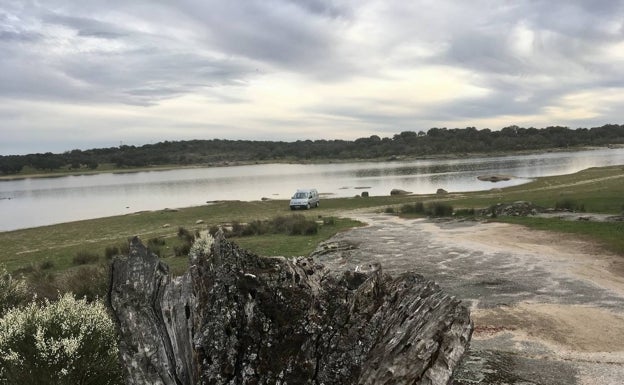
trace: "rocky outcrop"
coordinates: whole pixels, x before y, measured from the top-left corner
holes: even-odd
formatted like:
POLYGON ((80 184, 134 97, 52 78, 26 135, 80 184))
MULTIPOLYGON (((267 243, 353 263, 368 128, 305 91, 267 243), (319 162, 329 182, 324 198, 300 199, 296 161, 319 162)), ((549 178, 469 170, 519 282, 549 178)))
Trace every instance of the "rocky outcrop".
POLYGON ((483 181, 487 181, 495 183, 498 182, 503 181, 507 181, 513 178, 511 177, 513 176, 505 175, 482 175, 477 177, 478 180, 483 181))
POLYGON ((399 189, 392 189, 390 193, 390 195, 408 195, 412 193, 412 192, 399 189))
POLYGON ((518 201, 511 203, 498 203, 488 208, 481 211, 481 215, 486 216, 521 216, 536 215, 539 213, 544 211, 544 208, 536 205, 531 202, 527 201, 518 201))
POLYGON ((120 352, 128 384, 447 384, 468 345, 472 330, 468 311, 458 301, 442 292, 436 284, 414 273, 393 277, 383 274, 380 266, 370 266, 365 270, 332 273, 310 258, 261 257, 242 250, 218 233, 214 240, 208 237, 200 238, 192 248, 189 272, 181 277, 171 278, 165 265, 135 238, 132 242, 130 256, 114 260, 111 271, 109 302, 120 329, 120 352))

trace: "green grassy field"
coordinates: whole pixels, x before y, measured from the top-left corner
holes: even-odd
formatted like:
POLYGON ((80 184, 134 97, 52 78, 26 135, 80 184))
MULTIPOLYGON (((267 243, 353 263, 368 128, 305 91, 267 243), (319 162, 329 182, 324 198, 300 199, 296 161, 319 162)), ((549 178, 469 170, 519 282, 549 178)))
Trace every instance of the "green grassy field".
MULTIPOLYGON (((0 233, 0 263, 13 272, 43 265, 53 273, 76 268, 75 257, 79 252, 94 251, 104 257, 104 248, 127 243, 128 237, 137 235, 146 242, 152 238, 163 238, 166 244, 161 251, 166 262, 176 269, 183 269, 187 259, 174 256, 174 247, 178 244, 177 233, 179 226, 194 231, 216 225, 225 225, 234 221, 243 222, 291 214, 286 200, 239 202, 231 201, 182 209, 145 212, 0 233)), ((483 208, 499 202, 530 201, 545 207, 553 207, 556 202, 566 199, 573 200, 590 212, 620 214, 624 209, 624 166, 587 169, 575 174, 543 178, 524 185, 498 190, 467 193, 452 193, 447 195, 399 196, 380 196, 364 198, 347 198, 323 199, 319 209, 298 212, 314 219, 329 217, 347 218, 356 210, 382 212, 391 207, 398 210, 404 203, 444 201, 456 208, 483 208)), ((308 254, 319 242, 338 232, 359 224, 347 219, 337 221, 335 225, 324 227, 314 236, 269 235, 235 238, 236 243, 259 254, 292 256, 308 254)), ((624 248, 617 234, 622 234, 620 223, 595 224, 582 222, 572 224, 557 220, 534 220, 530 218, 508 219, 532 227, 557 231, 573 232, 596 239, 610 249, 622 252, 624 248)), ((495 188, 496 183, 484 185, 495 188)))

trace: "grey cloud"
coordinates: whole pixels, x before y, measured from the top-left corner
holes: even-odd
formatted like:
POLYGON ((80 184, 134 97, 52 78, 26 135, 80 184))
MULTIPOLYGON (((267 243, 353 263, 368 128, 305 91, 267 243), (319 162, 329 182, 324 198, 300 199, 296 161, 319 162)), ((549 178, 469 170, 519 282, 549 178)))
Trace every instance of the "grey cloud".
POLYGON ((40 18, 45 23, 61 25, 77 32, 78 36, 95 37, 111 39, 115 39, 130 35, 131 31, 128 29, 121 26, 110 23, 100 21, 92 18, 63 15, 55 12, 46 11, 46 13, 40 18))
MULTIPOLYGON (((302 119, 327 119, 329 128, 336 122, 378 130, 424 129, 450 121, 468 120, 506 115, 534 115, 572 93, 600 87, 621 89, 624 85, 624 65, 604 55, 605 45, 624 41, 624 2, 579 0, 561 1, 522 0, 507 3, 496 0, 455 1, 329 0, 258 0, 236 1, 214 0, 139 0, 135 1, 3 0, 0 7, 0 99, 44 100, 72 104, 123 103, 148 107, 169 98, 200 92, 212 103, 244 103, 245 92, 237 92, 265 73, 296 74, 302 82, 347 84, 350 77, 358 77, 358 84, 368 78, 383 77, 397 69, 428 67, 462 69, 467 82, 489 90, 488 95, 443 102, 424 111, 409 111, 399 115, 378 112, 373 101, 303 107, 302 119), (535 34, 529 52, 518 54, 512 44, 517 26, 524 26, 535 34)), ((616 119, 616 112, 607 111, 597 119, 616 119)), ((258 123, 282 127, 278 118, 258 123)), ((5 124, 8 112, 0 115, 5 124)), ((397 99, 396 104, 410 102, 397 99)))
POLYGON ((336 1, 328 0, 287 0, 286 3, 292 3, 297 5, 312 13, 336 18, 337 17, 351 17, 353 13, 350 7, 344 2, 339 5, 336 1))
POLYGON ((354 69, 354 63, 344 57, 338 49, 344 24, 348 22, 350 14, 349 10, 323 7, 329 2, 321 1, 256 1, 242 3, 222 2, 218 1, 206 2, 200 7, 194 2, 185 2, 185 9, 188 16, 195 19, 199 27, 205 34, 205 40, 217 47, 223 52, 267 63, 278 68, 309 75, 313 77, 330 78, 347 74, 354 69))
POLYGON ((241 80, 256 75, 256 63, 251 63, 247 60, 207 53, 206 47, 198 46, 174 36, 165 36, 157 30, 151 33, 138 30, 134 27, 97 20, 98 12, 89 11, 95 16, 66 15, 43 8, 37 8, 24 14, 4 15, 0 27, 0 47, 6 55, 0 59, 0 75, 3 85, 0 89, 0 96, 26 98, 67 100, 148 105, 154 104, 161 100, 193 92, 199 89, 216 85, 241 85, 241 80), (61 26, 76 35, 56 37, 47 26, 61 26), (42 24, 37 32, 25 31, 17 21, 32 25, 42 24), (114 40, 115 46, 103 45, 92 38, 114 40), (18 38, 24 41, 22 45, 12 44, 18 38), (58 44, 70 44, 67 48, 58 44), (6 32, 11 29, 19 32, 6 32))

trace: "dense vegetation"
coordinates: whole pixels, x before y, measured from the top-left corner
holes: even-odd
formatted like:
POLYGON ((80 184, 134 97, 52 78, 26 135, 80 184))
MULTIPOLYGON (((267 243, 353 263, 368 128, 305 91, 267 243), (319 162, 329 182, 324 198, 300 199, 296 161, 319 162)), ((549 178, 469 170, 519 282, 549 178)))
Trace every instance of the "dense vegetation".
POLYGON ((404 131, 389 138, 381 138, 375 135, 350 141, 344 140, 325 140, 285 142, 214 139, 210 140, 168 141, 140 146, 123 146, 100 149, 74 150, 59 154, 54 153, 0 156, 0 176, 20 173, 25 169, 45 171, 89 169, 95 170, 106 164, 118 168, 128 168, 169 165, 189 165, 193 164, 216 165, 232 162, 302 161, 341 159, 371 159, 399 157, 403 156, 414 157, 444 154, 471 153, 482 153, 563 148, 578 146, 595 146, 624 143, 624 125, 605 125, 600 127, 572 129, 558 126, 539 129, 510 126, 497 131, 469 127, 461 129, 432 128, 425 132, 404 131))

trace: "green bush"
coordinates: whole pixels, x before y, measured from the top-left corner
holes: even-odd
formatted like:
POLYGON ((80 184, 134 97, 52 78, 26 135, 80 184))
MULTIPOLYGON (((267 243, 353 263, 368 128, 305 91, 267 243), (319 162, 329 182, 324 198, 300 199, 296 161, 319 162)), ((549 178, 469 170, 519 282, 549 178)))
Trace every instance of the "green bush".
POLYGON ((395 209, 392 207, 386 207, 384 211, 385 213, 389 214, 393 214, 395 213, 395 209))
POLYGON ((53 300, 57 299, 61 290, 61 283, 57 281, 55 274, 47 270, 35 269, 27 275, 27 281, 28 287, 34 296, 41 300, 46 299, 53 300))
POLYGON ((211 236, 213 236, 218 232, 220 227, 216 225, 211 225, 208 231, 211 236))
POLYGON ((323 225, 330 226, 332 226, 336 224, 336 218, 334 217, 325 217, 327 218, 323 218, 323 225))
POLYGON ((314 221, 307 220, 305 221, 298 221, 293 223, 290 229, 290 235, 314 235, 318 233, 318 224, 314 221))
POLYGON ((43 270, 48 270, 53 268, 54 266, 54 262, 49 260, 45 260, 47 261, 44 261, 39 264, 39 268, 43 270))
POLYGON ((415 202, 417 203, 410 204, 406 204, 401 207, 400 212, 403 214, 424 214, 425 212, 425 208, 423 202, 415 202))
POLYGON ((475 216, 476 212, 474 208, 471 208, 467 209, 459 209, 454 212, 454 215, 459 216, 475 216))
POLYGON ((105 257, 107 260, 111 260, 112 258, 121 254, 120 251, 119 247, 114 245, 112 246, 107 246, 105 249, 105 257))
POLYGON ((89 303, 85 300, 77 300, 70 294, 66 294, 55 302, 46 301, 42 305, 32 302, 25 307, 10 309, 0 320, 0 384, 78 384, 111 385, 122 384, 121 372, 119 366, 115 327, 103 304, 99 302, 89 303))
MULTIPOLYGON (((287 216, 278 216, 272 219, 266 220, 255 220, 245 224, 233 221, 231 226, 231 230, 225 232, 226 237, 236 237, 257 235, 270 234, 305 235, 313 235, 318 233, 318 224, 313 220, 306 218, 304 215, 298 214, 287 216)), ((328 225, 335 224, 335 218, 325 218, 323 223, 328 225)))
POLYGON ((426 207, 425 213, 429 216, 438 217, 452 216, 453 212, 453 207, 449 204, 438 202, 434 202, 426 207))
POLYGON ((95 263, 99 261, 100 257, 98 254, 88 251, 83 251, 78 251, 72 260, 73 265, 82 265, 95 263))
POLYGON ((116 256, 125 255, 127 256, 129 253, 129 245, 131 241, 132 238, 128 238, 127 242, 121 243, 122 244, 108 246, 105 248, 105 252, 104 254, 106 259, 109 260, 116 256))
POLYGON ((179 227, 177 236, 181 239, 188 243, 192 244, 194 242, 195 238, 194 234, 190 232, 190 231, 183 227, 179 227))
POLYGON ((175 256, 178 257, 187 256, 190 250, 192 245, 188 243, 183 243, 182 245, 176 246, 173 247, 174 253, 175 256))
POLYGON ((580 212, 584 212, 585 208, 584 204, 579 204, 575 201, 571 199, 567 198, 563 200, 555 202, 555 209, 560 210, 566 210, 580 212))
POLYGON ((162 249, 166 244, 166 242, 164 238, 160 237, 153 237, 155 238, 150 238, 147 243, 147 246, 150 251, 155 254, 159 257, 163 257, 163 254, 162 249))
POLYGON ((97 300, 99 298, 103 298, 107 295, 108 287, 108 272, 107 267, 100 265, 95 266, 82 266, 69 271, 57 279, 59 288, 57 292, 71 292, 78 298, 85 298, 90 302, 97 300))

